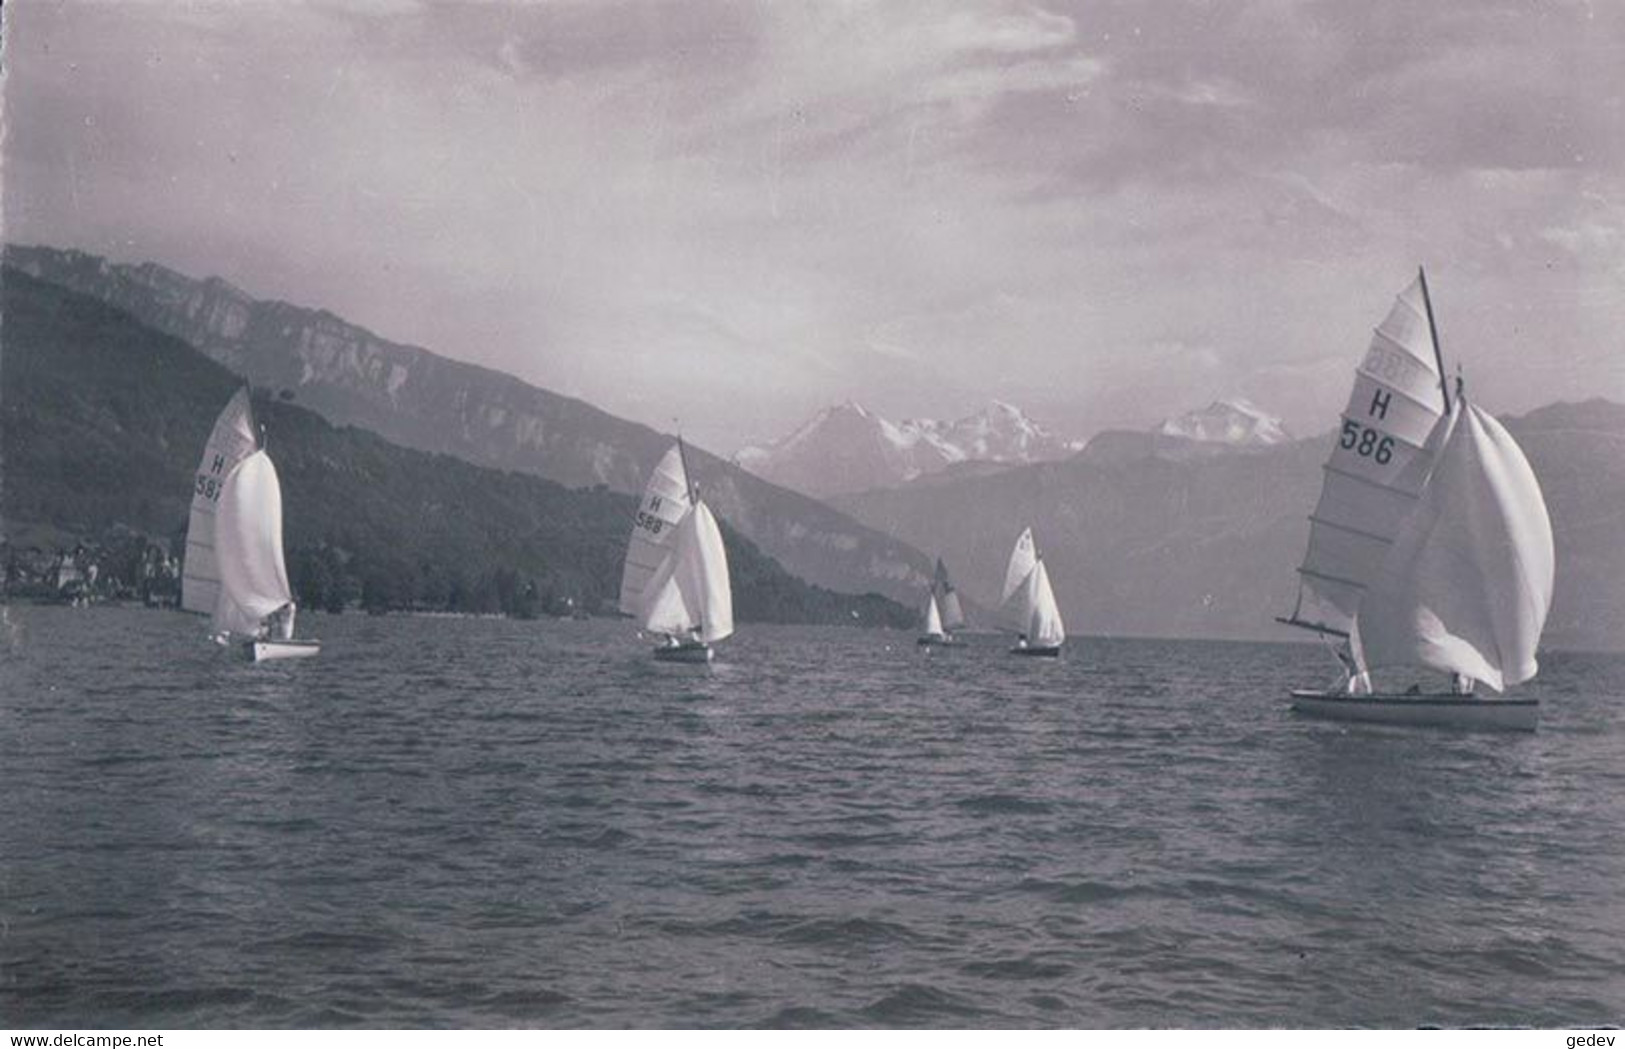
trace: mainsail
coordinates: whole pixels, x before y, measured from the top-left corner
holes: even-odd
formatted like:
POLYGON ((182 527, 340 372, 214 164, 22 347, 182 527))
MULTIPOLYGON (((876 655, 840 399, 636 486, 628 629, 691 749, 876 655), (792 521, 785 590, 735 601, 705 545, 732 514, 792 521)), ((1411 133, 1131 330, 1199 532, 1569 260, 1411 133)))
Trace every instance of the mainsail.
POLYGON ((732 634, 734 627, 728 564, 722 537, 714 516, 702 500, 677 525, 670 553, 657 568, 650 581, 640 619, 643 628, 678 638, 693 638, 708 643, 723 640, 732 634))
POLYGON ((680 445, 674 446, 658 463, 647 484, 635 515, 624 567, 619 600, 619 611, 629 616, 642 616, 650 582, 672 548, 678 524, 689 515, 692 505, 688 478, 680 445))
POLYGON ((1361 601, 1352 636, 1353 653, 1362 675, 1356 690, 1369 690, 1372 671, 1422 666, 1480 680, 1497 691, 1533 678, 1537 670, 1536 649, 1554 592, 1554 545, 1547 508, 1535 474, 1515 441, 1492 416, 1459 399, 1450 415, 1440 422, 1440 447, 1430 480, 1361 601))
POLYGON ((235 468, 260 446, 248 391, 245 387, 238 390, 218 416, 206 445, 196 474, 187 534, 182 583, 182 609, 211 615, 215 610, 221 586, 219 560, 216 548, 217 511, 226 480, 235 468))
POLYGON ((933 596, 938 599, 943 628, 947 631, 953 631, 962 628, 966 622, 958 594, 951 582, 943 561, 939 558, 936 563, 933 585, 933 596))
POLYGON ((293 599, 285 568, 282 539, 282 504, 278 475, 268 455, 262 450, 251 453, 226 477, 214 517, 214 549, 219 571, 219 597, 213 611, 213 629, 218 633, 256 635, 266 617, 290 604, 293 599))
POLYGON ((1322 493, 1312 515, 1308 549, 1301 568, 1298 602, 1287 623, 1325 633, 1347 635, 1365 593, 1427 480, 1435 455, 1429 439, 1447 408, 1424 276, 1419 273, 1417 280, 1397 297, 1387 317, 1375 330, 1369 349, 1356 371, 1355 385, 1342 416, 1337 442, 1325 466, 1322 493))
POLYGON ((1019 587, 1023 584, 1037 563, 1036 549, 1030 526, 1021 533, 1011 554, 1001 595, 1001 606, 1007 606, 1019 587))

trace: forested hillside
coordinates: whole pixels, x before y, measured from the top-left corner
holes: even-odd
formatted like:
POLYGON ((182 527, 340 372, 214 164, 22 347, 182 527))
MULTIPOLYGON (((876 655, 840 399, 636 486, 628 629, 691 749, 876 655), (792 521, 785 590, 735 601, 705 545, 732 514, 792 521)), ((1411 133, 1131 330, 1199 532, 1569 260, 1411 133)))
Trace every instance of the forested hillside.
MULTIPOLYGON (((289 576, 306 605, 337 608, 355 600, 373 609, 423 608, 527 615, 568 606, 608 612, 614 602, 633 499, 605 488, 570 489, 534 476, 473 466, 459 459, 402 448, 360 428, 336 427, 273 391, 255 391, 255 407, 283 482, 289 576)), ((145 536, 181 550, 192 474, 208 430, 241 379, 177 339, 148 329, 118 310, 9 268, 4 272, 0 370, 5 540, 12 551, 77 543, 110 544, 113 536, 145 536)), ((741 621, 907 623, 913 613, 881 597, 844 595, 804 584, 723 523, 735 584, 736 612, 741 621)))

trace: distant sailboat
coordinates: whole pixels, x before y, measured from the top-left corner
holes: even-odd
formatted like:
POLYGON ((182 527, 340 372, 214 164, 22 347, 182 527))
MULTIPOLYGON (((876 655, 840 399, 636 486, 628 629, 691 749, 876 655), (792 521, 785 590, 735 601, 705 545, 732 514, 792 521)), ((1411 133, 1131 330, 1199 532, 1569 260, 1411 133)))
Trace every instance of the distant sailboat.
POLYGON ((927 602, 923 615, 922 633, 917 643, 923 646, 943 644, 947 639, 935 594, 930 593, 927 602))
POLYGON ((622 612, 637 618, 643 629, 666 636, 666 643, 654 650, 656 660, 705 664, 713 658, 711 645, 730 636, 734 629, 729 571, 725 547, 715 517, 691 486, 681 441, 661 459, 650 478, 636 512, 624 566, 619 605, 622 612))
POLYGON ((1018 642, 1010 651, 1016 655, 1057 657, 1065 638, 1064 627, 1044 563, 1036 548, 1031 529, 1027 527, 1018 538, 1008 564, 1001 604, 1007 625, 1018 634, 1018 642))
POLYGON ((1420 272, 1377 330, 1356 379, 1311 523, 1309 546, 1300 574, 1300 597, 1292 615, 1280 621, 1339 639, 1347 681, 1341 690, 1292 692, 1295 711, 1347 720, 1533 730, 1538 722, 1538 701, 1482 698, 1472 694, 1475 681, 1499 692, 1535 676, 1537 645, 1552 598, 1555 561, 1550 521, 1537 479, 1516 442, 1494 418, 1448 390, 1424 273, 1420 272), (1451 675, 1448 691, 1416 679, 1422 670, 1451 675))
POLYGON ((282 509, 280 485, 274 465, 260 443, 246 386, 237 392, 218 416, 195 477, 182 582, 182 608, 211 616, 214 635, 223 643, 239 645, 244 655, 253 661, 314 656, 320 649, 320 641, 292 638, 296 607, 287 577, 282 544, 282 509))
POLYGON ((945 565, 939 557, 936 563, 932 586, 923 615, 922 634, 916 643, 921 646, 938 647, 964 647, 965 643, 956 639, 952 633, 963 627, 966 622, 958 595, 949 578, 945 565))

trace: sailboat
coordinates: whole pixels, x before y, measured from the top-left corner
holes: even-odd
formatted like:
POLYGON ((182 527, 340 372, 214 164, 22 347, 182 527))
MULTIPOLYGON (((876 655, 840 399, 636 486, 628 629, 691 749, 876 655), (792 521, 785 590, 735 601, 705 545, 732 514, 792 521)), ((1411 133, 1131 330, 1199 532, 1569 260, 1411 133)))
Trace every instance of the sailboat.
POLYGON ((251 661, 315 656, 321 642, 293 638, 296 607, 287 577, 282 544, 282 505, 279 478, 256 427, 246 386, 233 396, 216 420, 195 476, 182 581, 182 609, 211 616, 213 634, 220 643, 235 646, 251 661))
POLYGON ((1479 697, 1475 682, 1500 693, 1536 676, 1536 650, 1552 598, 1555 560, 1551 527, 1539 482, 1517 443, 1494 418, 1465 399, 1459 378, 1453 399, 1447 382, 1425 275, 1420 269, 1416 281, 1397 297, 1359 367, 1313 515, 1297 605, 1284 622, 1333 639, 1347 679, 1338 689, 1292 692, 1294 711, 1345 720, 1530 730, 1538 723, 1538 700, 1479 697))
POLYGON ((1010 651, 1014 655, 1056 657, 1065 639, 1065 631, 1043 559, 1037 550, 1030 526, 1018 538, 1008 563, 1001 604, 1008 627, 1019 634, 1017 643, 1010 651))
POLYGON ((730 578, 725 547, 715 517, 690 482, 681 440, 663 457, 651 475, 636 510, 624 567, 619 603, 620 611, 636 618, 644 630, 665 636, 665 642, 653 651, 657 661, 708 663, 713 657, 712 645, 730 636, 734 629, 730 578))
POLYGON ((939 558, 936 563, 932 586, 922 616, 922 634, 917 641, 917 645, 932 647, 965 647, 965 642, 955 639, 953 632, 963 627, 966 622, 958 595, 950 580, 944 562, 939 558))

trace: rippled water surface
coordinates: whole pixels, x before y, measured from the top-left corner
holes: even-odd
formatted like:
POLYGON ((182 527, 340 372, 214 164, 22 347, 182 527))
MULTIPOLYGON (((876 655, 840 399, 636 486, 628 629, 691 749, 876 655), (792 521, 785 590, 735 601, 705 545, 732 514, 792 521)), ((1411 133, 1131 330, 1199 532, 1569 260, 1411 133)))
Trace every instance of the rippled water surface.
POLYGON ((1290 716, 1284 690, 1329 679, 1331 663, 1314 647, 1077 639, 1061 663, 1007 658, 996 639, 926 656, 906 636, 853 630, 746 627, 710 670, 653 664, 626 624, 309 616, 300 624, 328 642, 318 660, 250 667, 200 640, 201 621, 169 612, 11 607, 0 640, 0 1026, 1023 1025, 1177 1026, 1595 1024, 1625 1019, 1625 659, 1551 654, 1535 687, 1546 717, 1533 737, 1341 726, 1290 716))

